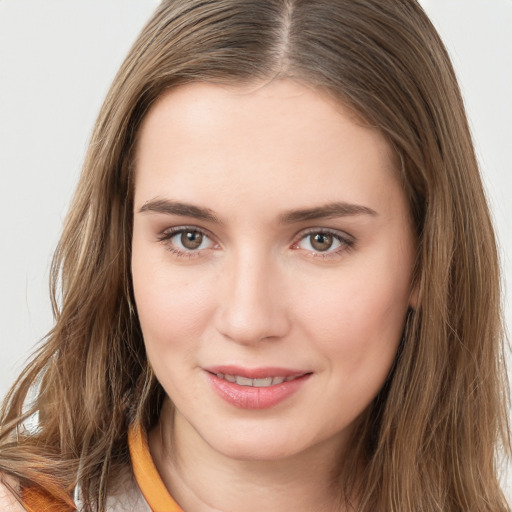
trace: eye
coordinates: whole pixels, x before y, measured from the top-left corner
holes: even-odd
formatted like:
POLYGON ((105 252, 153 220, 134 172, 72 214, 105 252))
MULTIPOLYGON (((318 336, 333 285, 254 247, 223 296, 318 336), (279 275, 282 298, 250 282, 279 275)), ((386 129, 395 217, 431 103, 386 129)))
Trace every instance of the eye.
POLYGON ((192 250, 199 249, 201 246, 207 239, 202 233, 195 231, 184 231, 178 234, 170 239, 176 244, 179 239, 179 243, 187 250, 192 250))
POLYGON ((315 250, 320 252, 324 252, 336 248, 340 245, 340 242, 334 238, 334 236, 328 233, 317 233, 315 234, 311 234, 306 237, 310 246, 315 250))
POLYGON ((354 245, 354 240, 350 237, 340 232, 316 229, 303 234, 302 238, 294 245, 294 248, 301 249, 317 254, 314 255, 323 255, 327 256, 334 255, 349 249, 354 245))
POLYGON ((170 251, 176 254, 189 256, 202 250, 213 248, 215 245, 214 241, 204 232, 198 228, 182 226, 168 230, 159 237, 159 241, 165 243, 170 251))

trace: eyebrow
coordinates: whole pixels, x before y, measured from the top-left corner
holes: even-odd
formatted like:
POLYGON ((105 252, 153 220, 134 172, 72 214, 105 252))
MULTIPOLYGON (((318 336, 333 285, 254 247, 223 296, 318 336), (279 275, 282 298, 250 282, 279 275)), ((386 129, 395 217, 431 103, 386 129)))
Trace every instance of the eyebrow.
MULTIPOLYGON (((365 206, 343 202, 335 202, 320 206, 311 208, 292 210, 282 213, 279 217, 279 222, 283 224, 291 224, 305 221, 337 217, 364 215, 376 216, 379 214, 374 210, 365 206)), ((139 210, 141 212, 151 212, 190 217, 218 224, 223 224, 211 209, 196 206, 191 204, 173 201, 166 199, 155 199, 146 202, 139 210)))
POLYGON ((139 210, 141 212, 151 212, 190 217, 219 224, 221 224, 221 222, 212 210, 185 203, 162 199, 155 199, 146 202, 139 210))
POLYGON ((379 214, 374 210, 365 206, 343 202, 333 202, 322 206, 305 209, 293 210, 283 213, 280 217, 280 222, 284 224, 289 224, 304 221, 328 218, 361 215, 377 216, 379 214))

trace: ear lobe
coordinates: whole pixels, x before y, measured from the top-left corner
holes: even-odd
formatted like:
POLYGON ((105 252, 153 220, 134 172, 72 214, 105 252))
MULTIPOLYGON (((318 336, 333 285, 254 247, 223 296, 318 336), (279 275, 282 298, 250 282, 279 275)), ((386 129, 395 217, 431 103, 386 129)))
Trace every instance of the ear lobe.
POLYGON ((414 283, 412 287, 410 292, 408 305, 412 310, 416 310, 418 305, 419 297, 419 290, 418 283, 414 283))

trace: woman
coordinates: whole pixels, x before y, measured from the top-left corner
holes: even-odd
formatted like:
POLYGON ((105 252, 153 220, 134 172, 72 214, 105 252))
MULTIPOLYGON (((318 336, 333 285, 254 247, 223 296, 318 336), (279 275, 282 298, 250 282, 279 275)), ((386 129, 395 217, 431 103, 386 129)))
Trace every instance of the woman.
POLYGON ((98 119, 75 198, 54 260, 53 283, 56 323, 48 339, 7 398, 2 415, 0 470, 3 474, 4 508, 15 510, 14 496, 29 510, 74 510, 223 510, 436 511, 507 510, 496 476, 496 446, 507 443, 498 270, 495 241, 455 75, 440 39, 415 1, 195 1, 163 2, 140 35, 117 76, 98 119))

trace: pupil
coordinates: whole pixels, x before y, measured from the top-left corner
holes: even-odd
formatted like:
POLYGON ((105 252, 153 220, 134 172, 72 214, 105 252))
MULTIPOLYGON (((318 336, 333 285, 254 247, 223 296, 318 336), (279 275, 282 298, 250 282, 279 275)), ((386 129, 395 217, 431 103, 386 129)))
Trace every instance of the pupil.
POLYGON ((311 243, 314 249, 320 251, 326 251, 332 246, 333 238, 330 234, 319 234, 314 235, 311 243))
POLYGON ((190 249, 196 249, 201 245, 203 237, 202 233, 194 232, 183 232, 181 236, 181 242, 185 248, 190 249))

